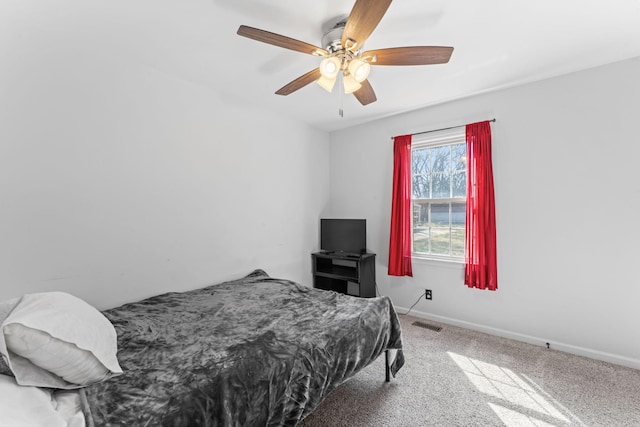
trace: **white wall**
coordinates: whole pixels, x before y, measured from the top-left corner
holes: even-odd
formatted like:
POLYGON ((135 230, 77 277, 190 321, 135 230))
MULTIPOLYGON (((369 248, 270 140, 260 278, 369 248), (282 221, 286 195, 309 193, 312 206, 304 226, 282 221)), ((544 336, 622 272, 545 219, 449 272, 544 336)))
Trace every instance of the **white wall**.
POLYGON ((148 67, 118 61, 118 57, 47 58, 39 63, 3 61, 0 84, 0 299, 46 290, 61 290, 73 293, 102 309, 165 291, 191 289, 244 275, 256 268, 264 268, 270 275, 311 283, 310 253, 317 248, 317 224, 329 198, 329 134, 275 115, 148 67))
POLYGON ((640 58, 522 86, 476 96, 333 133, 331 137, 331 211, 332 215, 368 218, 368 248, 377 253, 377 283, 382 294, 389 295, 398 307, 409 308, 426 288, 433 289, 433 301, 420 300, 412 313, 542 345, 547 341, 554 348, 640 368, 640 342, 638 338, 640 287, 637 271, 640 231, 636 218, 640 209, 640 180, 637 173, 640 148, 637 120, 640 109, 640 62, 640 58), (414 278, 394 278, 387 276, 392 164, 392 136, 495 118, 493 129, 493 158, 497 216, 499 288, 496 292, 474 290, 464 286, 461 265, 414 260, 414 278))

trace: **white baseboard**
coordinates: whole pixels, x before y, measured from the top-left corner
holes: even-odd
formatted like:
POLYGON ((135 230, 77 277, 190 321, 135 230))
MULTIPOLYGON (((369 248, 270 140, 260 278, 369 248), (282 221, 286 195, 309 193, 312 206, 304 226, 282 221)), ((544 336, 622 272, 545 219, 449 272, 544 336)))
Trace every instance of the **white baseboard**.
MULTIPOLYGON (((485 333, 492 335, 524 342, 531 344, 545 347, 548 342, 551 349, 585 357, 611 363, 636 369, 640 369, 640 360, 617 355, 559 342, 553 342, 537 337, 518 333, 474 323, 459 320, 442 316, 425 313, 415 310, 411 310, 410 315, 417 317, 485 333)), ((398 313, 406 313, 408 309, 401 307, 396 307, 398 313)))

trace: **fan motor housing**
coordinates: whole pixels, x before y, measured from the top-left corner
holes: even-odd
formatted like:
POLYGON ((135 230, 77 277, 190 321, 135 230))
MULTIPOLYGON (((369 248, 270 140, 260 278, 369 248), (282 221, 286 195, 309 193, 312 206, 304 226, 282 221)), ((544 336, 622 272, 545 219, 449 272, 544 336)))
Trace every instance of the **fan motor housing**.
MULTIPOLYGON (((344 30, 348 18, 345 14, 345 16, 338 17, 334 24, 325 25, 325 28, 329 28, 325 33, 322 39, 322 47, 326 50, 331 54, 343 50, 344 48, 341 43, 342 43, 342 37, 344 30)), ((361 45, 358 51, 363 47, 361 45)))
POLYGON ((322 39, 322 46, 331 54, 337 51, 342 50, 341 40, 344 29, 344 25, 343 27, 335 28, 326 33, 322 39))

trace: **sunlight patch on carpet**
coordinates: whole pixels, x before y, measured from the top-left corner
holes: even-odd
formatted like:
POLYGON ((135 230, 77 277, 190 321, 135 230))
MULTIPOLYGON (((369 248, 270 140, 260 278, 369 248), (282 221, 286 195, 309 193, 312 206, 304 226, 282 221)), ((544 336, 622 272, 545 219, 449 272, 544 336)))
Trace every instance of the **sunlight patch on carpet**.
POLYGON ((527 377, 521 377, 510 369, 464 356, 451 352, 446 352, 465 374, 472 384, 481 392, 491 397, 493 401, 487 403, 507 426, 527 426, 569 425, 573 422, 563 414, 559 408, 564 409, 568 415, 580 424, 584 425, 580 420, 568 411, 557 402, 552 403, 553 398, 546 398, 542 395, 548 393, 540 393, 526 381, 527 377))
POLYGON ((524 426, 541 427, 557 427, 557 424, 551 424, 524 414, 506 407, 489 402, 488 405, 496 414, 506 426, 519 426, 526 427, 524 426))

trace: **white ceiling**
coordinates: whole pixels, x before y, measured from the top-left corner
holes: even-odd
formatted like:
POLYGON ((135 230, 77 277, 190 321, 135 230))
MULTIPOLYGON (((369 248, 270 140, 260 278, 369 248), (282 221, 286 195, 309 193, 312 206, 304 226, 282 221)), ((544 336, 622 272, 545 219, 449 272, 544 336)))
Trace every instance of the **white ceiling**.
MULTIPOLYGON (((102 64, 138 66, 152 69, 212 90, 232 103, 237 102, 284 113, 320 129, 332 131, 395 114, 487 91, 550 77, 634 57, 640 56, 640 0, 543 0, 531 1, 501 0, 397 0, 392 3, 383 19, 366 44, 365 49, 418 45, 454 46, 450 63, 442 65, 404 67, 374 66, 369 79, 379 100, 363 108, 350 94, 341 98, 335 89, 331 95, 314 83, 286 97, 273 94, 280 87, 317 66, 318 58, 236 36, 237 26, 244 24, 277 33, 320 46, 323 23, 351 11, 353 0, 0 0, 0 79, 9 77, 2 70, 10 63, 13 71, 29 72, 32 67, 45 68, 55 62, 94 58, 102 64), (337 116, 343 102, 344 118, 337 116)), ((100 79, 109 79, 109 72, 105 69, 100 79)))

